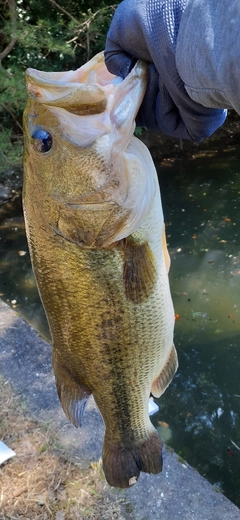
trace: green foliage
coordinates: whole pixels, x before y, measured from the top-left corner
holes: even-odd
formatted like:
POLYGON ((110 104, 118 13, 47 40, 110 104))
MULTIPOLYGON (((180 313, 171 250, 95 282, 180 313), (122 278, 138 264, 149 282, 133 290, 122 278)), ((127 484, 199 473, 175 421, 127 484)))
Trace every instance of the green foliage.
POLYGON ((136 137, 140 137, 147 128, 144 126, 136 126, 134 133, 134 134, 136 137))
POLYGON ((113 4, 112 0, 101 1, 79 0, 74 1, 68 0, 17 0, 0 0, 0 123, 0 172, 19 161, 22 147, 22 114, 26 101, 26 95, 24 81, 24 71, 29 67, 47 71, 60 71, 78 68, 95 54, 104 48, 106 35, 113 14, 118 1, 113 4))
POLYGON ((0 82, 1 86, 0 99, 0 173, 4 172, 7 168, 21 163, 23 141, 22 136, 22 127, 21 123, 23 107, 26 101, 25 85, 23 78, 23 71, 17 69, 15 74, 10 75, 2 68, 0 71, 0 82))
POLYGON ((9 168, 19 165, 21 163, 22 155, 22 151, 23 145, 21 136, 14 137, 13 131, 11 129, 7 129, 0 133, 0 173, 2 173, 9 168))

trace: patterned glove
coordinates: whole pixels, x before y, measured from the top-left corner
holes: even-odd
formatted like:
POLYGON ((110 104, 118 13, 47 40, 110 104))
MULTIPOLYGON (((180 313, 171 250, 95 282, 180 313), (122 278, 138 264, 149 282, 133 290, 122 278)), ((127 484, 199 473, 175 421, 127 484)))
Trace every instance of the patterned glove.
MULTIPOLYGON (((159 129, 166 134, 175 137, 198 142, 212 134, 225 120, 228 111, 221 109, 207 108, 193 101, 186 92, 184 85, 177 71, 175 60, 175 52, 180 21, 188 0, 124 0, 118 7, 113 18, 107 37, 105 52, 106 65, 111 73, 125 78, 138 59, 142 59, 148 62, 149 77, 148 88, 137 118, 137 124, 153 130, 159 129)), ((196 45, 193 40, 192 45, 196 45)))

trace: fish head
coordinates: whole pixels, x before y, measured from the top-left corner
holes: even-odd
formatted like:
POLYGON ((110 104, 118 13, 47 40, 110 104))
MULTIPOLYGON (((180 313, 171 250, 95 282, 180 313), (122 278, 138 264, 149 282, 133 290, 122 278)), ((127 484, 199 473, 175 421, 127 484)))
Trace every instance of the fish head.
MULTIPOLYGON (((105 230, 100 241, 109 243, 131 233, 139 224, 140 214, 144 205, 141 199, 146 198, 147 171, 141 167, 137 176, 138 164, 141 160, 137 146, 135 155, 131 144, 130 157, 126 155, 131 141, 135 126, 135 118, 145 93, 147 82, 147 65, 139 60, 124 81, 109 73, 105 65, 102 52, 77 70, 59 73, 43 72, 32 69, 26 70, 26 81, 28 93, 28 101, 24 114, 24 168, 25 172, 24 195, 28 185, 28 192, 33 200, 35 193, 39 204, 41 202, 45 217, 49 214, 55 221, 54 225, 59 227, 61 233, 69 233, 64 226, 63 221, 72 219, 76 228, 76 219, 86 213, 88 222, 92 220, 99 222, 88 245, 92 245, 99 234, 99 226, 102 219, 102 227, 106 219, 106 212, 115 213, 114 224, 110 222, 108 236, 105 230), (127 231, 119 230, 124 227, 123 222, 127 223, 127 231), (129 220, 134 221, 134 225, 129 224, 129 220)), ((152 196, 153 188, 152 183, 147 198, 147 206, 152 196)), ((92 229, 97 226, 91 222, 92 229)))

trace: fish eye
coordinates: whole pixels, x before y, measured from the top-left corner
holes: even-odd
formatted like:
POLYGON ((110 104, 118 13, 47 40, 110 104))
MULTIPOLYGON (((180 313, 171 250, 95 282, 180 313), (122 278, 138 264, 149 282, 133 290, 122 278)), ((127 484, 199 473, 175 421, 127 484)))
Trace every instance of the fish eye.
POLYGON ((35 130, 32 135, 33 145, 35 149, 39 152, 44 153, 48 152, 51 149, 52 145, 52 137, 47 131, 41 129, 35 130))

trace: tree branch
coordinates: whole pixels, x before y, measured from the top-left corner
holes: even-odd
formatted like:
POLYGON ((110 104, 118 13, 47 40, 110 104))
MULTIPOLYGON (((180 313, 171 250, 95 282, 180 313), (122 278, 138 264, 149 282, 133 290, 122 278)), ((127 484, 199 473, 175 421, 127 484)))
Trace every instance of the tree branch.
POLYGON ((17 40, 17 38, 12 38, 11 42, 7 45, 7 46, 0 54, 0 61, 1 61, 10 53, 14 46, 17 40))
POLYGON ((75 22, 78 23, 79 23, 71 14, 62 7, 54 0, 49 0, 52 4, 65 14, 71 19, 75 22))
POLYGON ((17 14, 16 9, 15 0, 8 0, 8 4, 10 13, 11 26, 12 32, 12 38, 10 42, 6 47, 0 54, 0 62, 10 53, 14 46, 18 38, 17 37, 17 14))
MULTIPOLYGON (((86 48, 85 46, 86 51, 87 57, 86 56, 87 62, 90 58, 90 28, 91 24, 97 16, 104 16, 105 12, 109 10, 114 10, 117 6, 117 4, 111 4, 113 5, 103 7, 99 9, 93 13, 83 22, 75 29, 76 34, 78 35, 72 38, 72 39, 67 41, 67 43, 71 43, 75 41, 77 45, 83 48, 85 47, 82 43, 78 43, 77 41, 81 33, 85 33, 86 39, 86 48)), ((54 2, 54 0, 49 1, 54 2)))
POLYGON ((15 122, 15 123, 21 131, 22 132, 23 132, 23 128, 16 118, 13 112, 10 108, 5 105, 5 103, 0 103, 0 106, 4 107, 2 108, 4 109, 9 113, 15 122))

